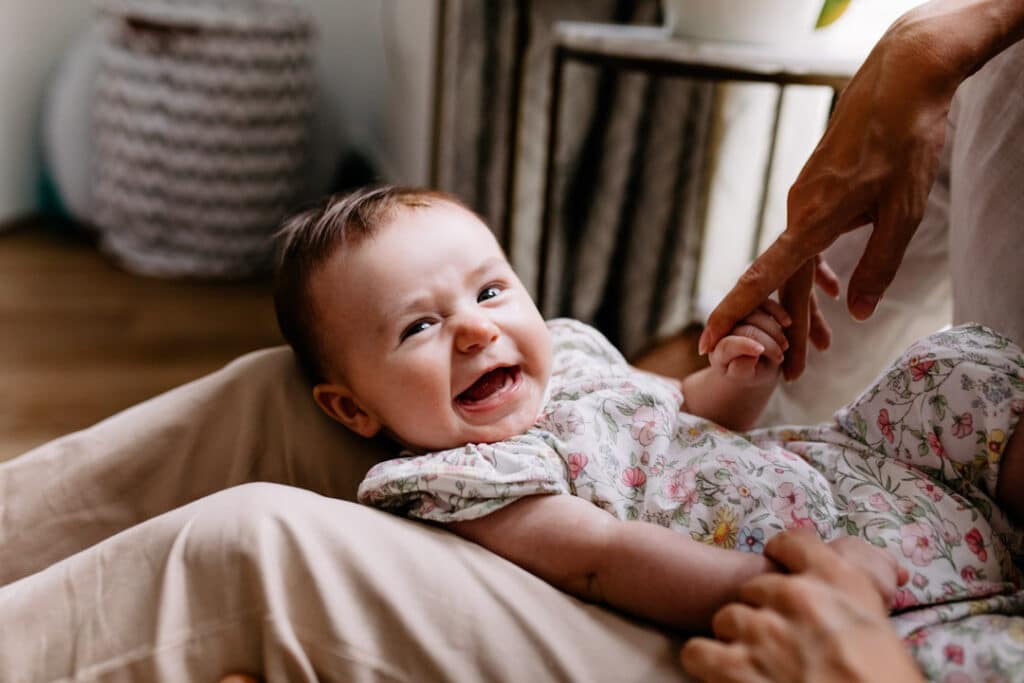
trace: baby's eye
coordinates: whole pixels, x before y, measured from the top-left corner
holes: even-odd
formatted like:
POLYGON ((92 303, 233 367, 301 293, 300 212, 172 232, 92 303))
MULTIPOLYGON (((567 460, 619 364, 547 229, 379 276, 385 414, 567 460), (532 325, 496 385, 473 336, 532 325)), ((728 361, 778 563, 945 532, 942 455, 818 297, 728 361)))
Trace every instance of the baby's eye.
POLYGON ((484 288, 478 295, 477 302, 482 302, 495 297, 501 293, 502 289, 500 286, 495 285, 491 285, 484 288))
POLYGON ((403 341, 409 337, 419 333, 429 328, 433 324, 429 321, 421 320, 415 322, 406 328, 400 335, 400 341, 403 341))

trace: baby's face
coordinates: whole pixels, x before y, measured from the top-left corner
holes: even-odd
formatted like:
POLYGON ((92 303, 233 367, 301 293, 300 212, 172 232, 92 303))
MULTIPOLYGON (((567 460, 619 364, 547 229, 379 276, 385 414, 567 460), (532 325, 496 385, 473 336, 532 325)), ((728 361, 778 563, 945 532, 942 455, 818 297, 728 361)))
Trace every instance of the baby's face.
POLYGON ((526 431, 539 415, 550 371, 551 344, 547 326, 488 229, 473 214, 453 204, 439 202, 429 208, 399 208, 391 223, 355 248, 335 254, 314 276, 311 283, 327 362, 328 383, 315 389, 318 403, 335 418, 367 437, 383 428, 404 445, 421 450, 441 450, 475 442, 495 442, 526 431))

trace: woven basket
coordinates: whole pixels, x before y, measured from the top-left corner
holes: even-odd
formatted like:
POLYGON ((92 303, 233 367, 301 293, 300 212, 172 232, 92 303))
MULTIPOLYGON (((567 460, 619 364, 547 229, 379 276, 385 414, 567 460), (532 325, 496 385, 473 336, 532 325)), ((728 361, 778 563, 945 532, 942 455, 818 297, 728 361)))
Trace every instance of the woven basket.
POLYGON ((111 0, 99 2, 103 34, 94 117, 95 143, 94 222, 100 230, 102 247, 129 269, 149 275, 236 278, 258 273, 270 267, 271 236, 282 216, 292 208, 305 177, 314 90, 312 32, 308 16, 291 3, 280 0, 111 0))

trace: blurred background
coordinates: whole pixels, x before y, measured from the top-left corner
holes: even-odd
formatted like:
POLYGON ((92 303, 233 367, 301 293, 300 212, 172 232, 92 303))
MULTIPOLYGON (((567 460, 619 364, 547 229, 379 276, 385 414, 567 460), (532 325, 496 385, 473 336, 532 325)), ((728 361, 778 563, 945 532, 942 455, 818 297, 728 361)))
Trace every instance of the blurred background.
MULTIPOLYGON (((693 350, 687 345, 664 354, 661 342, 688 338, 745 266, 785 226, 784 193, 819 137, 833 102, 832 88, 727 82, 567 61, 562 74, 553 179, 546 175, 552 102, 552 46, 559 37, 555 22, 574 21, 651 28, 625 41, 629 49, 665 49, 664 42, 708 39, 683 4, 657 0, 124 0, 0 0, 0 401, 0 459, 7 458, 218 368, 246 351, 280 343, 270 300, 270 236, 282 216, 323 193, 379 181, 434 186, 456 193, 488 221, 547 315, 570 315, 594 323, 634 359, 658 347, 662 362, 677 364, 693 350), (545 191, 550 186, 552 234, 546 262, 540 260, 545 191)), ((886 26, 914 1, 855 0, 830 4, 838 20, 809 35, 741 53, 758 63, 777 53, 851 73, 886 26)), ((749 28, 753 18, 733 9, 730 25, 749 28)), ((794 0, 762 0, 787 17, 794 0)), ((817 18, 825 2, 806 0, 817 18)))

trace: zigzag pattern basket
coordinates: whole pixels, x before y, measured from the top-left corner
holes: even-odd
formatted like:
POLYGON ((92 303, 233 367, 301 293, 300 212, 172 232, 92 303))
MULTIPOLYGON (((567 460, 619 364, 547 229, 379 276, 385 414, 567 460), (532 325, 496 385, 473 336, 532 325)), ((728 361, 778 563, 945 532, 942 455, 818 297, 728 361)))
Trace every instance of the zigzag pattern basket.
POLYGON ((313 35, 308 16, 292 3, 281 0, 105 0, 99 3, 104 32, 94 117, 96 163, 92 219, 100 231, 102 248, 128 269, 150 275, 213 278, 245 277, 268 269, 271 259, 271 235, 297 198, 305 176, 315 84, 312 49, 313 35))

